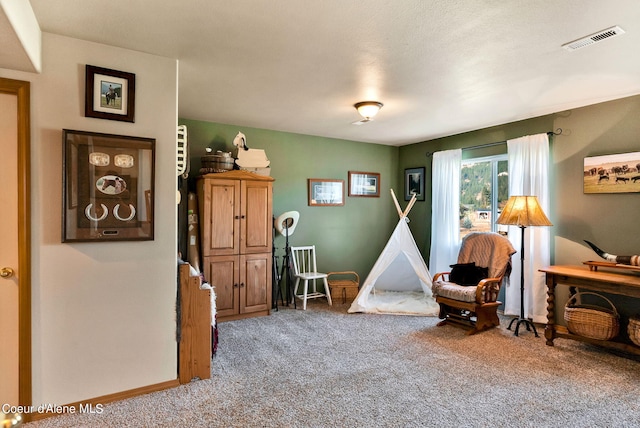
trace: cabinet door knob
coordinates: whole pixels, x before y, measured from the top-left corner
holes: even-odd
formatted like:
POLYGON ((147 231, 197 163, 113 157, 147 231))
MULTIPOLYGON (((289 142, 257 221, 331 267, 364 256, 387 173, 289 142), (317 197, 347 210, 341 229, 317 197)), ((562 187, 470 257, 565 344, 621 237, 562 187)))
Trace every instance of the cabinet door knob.
POLYGON ((240 285, 241 288, 245 286, 244 282, 243 284, 242 282, 240 285))
POLYGON ((234 285, 234 288, 238 288, 238 284, 236 282, 234 285))

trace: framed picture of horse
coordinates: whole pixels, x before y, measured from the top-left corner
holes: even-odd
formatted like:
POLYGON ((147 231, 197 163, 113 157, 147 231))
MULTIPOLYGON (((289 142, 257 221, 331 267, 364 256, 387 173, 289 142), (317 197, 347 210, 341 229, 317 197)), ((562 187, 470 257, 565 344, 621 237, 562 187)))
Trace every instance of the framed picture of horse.
POLYGON ((62 242, 154 240, 154 173, 155 139, 78 131, 64 129, 63 134, 63 189, 62 242))
POLYGON ((85 88, 85 116, 103 119, 134 122, 135 104, 135 74, 90 65, 86 65, 85 88))
POLYGON ((583 176, 584 190, 584 194, 601 193, 635 193, 640 192, 640 152, 628 152, 630 153, 613 154, 597 156, 593 156, 584 158, 583 176))

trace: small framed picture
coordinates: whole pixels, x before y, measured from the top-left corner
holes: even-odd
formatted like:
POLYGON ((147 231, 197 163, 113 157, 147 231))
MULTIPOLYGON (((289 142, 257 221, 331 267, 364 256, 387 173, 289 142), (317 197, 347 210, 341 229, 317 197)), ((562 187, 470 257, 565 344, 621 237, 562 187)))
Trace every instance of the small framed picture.
POLYGON ((366 172, 349 171, 348 174, 349 196, 362 197, 380 197, 380 173, 366 172))
POLYGON ((154 173, 155 139, 77 131, 64 129, 63 134, 63 189, 62 242, 88 242, 154 240, 154 173))
POLYGON ((308 206, 340 206, 344 205, 344 180, 334 179, 308 179, 308 206))
POLYGON ((90 65, 86 65, 85 90, 85 116, 104 119, 121 121, 134 122, 135 102, 135 74, 90 65))
POLYGON ((421 201, 425 200, 425 167, 418 167, 416 168, 411 168, 405 169, 405 201, 409 201, 412 197, 413 194, 416 194, 416 200, 421 201))

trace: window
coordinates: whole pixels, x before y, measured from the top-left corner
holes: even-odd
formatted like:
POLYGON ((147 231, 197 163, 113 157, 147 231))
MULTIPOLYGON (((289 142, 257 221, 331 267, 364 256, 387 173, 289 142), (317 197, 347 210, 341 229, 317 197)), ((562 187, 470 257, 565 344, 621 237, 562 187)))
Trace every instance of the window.
POLYGON ((509 198, 508 185, 508 165, 507 154, 482 158, 463 160, 461 169, 460 190, 460 238, 471 232, 495 231, 506 234, 506 226, 495 225, 495 221, 499 215, 501 209, 509 198))

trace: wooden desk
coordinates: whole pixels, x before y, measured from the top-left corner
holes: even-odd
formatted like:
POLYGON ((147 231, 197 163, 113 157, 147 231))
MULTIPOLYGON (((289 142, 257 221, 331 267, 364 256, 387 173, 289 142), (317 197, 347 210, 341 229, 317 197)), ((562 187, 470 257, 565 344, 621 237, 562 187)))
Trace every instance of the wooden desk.
POLYGON ((602 270, 593 271, 585 266, 551 266, 539 270, 546 273, 546 284, 548 288, 547 324, 545 330, 546 345, 552 346, 556 337, 573 339, 640 355, 640 347, 633 345, 630 341, 626 342, 622 341, 626 335, 625 327, 621 326, 621 335, 609 341, 596 340, 572 334, 564 327, 555 325, 555 286, 560 283, 573 287, 614 294, 640 298, 640 276, 634 274, 613 272, 602 270))

